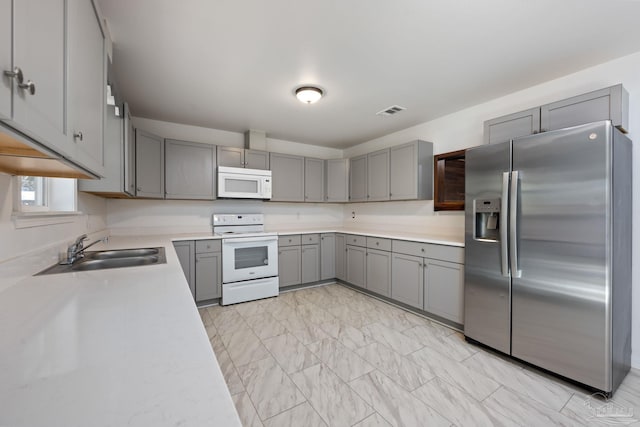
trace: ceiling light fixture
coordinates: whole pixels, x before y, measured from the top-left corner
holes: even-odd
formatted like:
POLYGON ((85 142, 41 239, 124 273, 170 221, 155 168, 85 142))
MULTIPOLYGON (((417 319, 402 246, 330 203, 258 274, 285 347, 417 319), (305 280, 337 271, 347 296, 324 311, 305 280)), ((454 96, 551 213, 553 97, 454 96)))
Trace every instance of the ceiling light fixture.
POLYGON ((314 103, 321 99, 323 95, 323 91, 319 88, 311 86, 304 86, 296 89, 295 94, 298 100, 304 103, 309 104, 314 103))

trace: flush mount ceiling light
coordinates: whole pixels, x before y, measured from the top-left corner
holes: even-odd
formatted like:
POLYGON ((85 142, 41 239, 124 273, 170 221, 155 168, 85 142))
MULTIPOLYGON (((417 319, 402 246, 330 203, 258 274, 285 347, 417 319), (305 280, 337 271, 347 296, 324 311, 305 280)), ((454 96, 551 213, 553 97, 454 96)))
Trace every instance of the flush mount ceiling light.
POLYGON ((323 95, 323 91, 319 88, 311 86, 303 86, 296 89, 295 94, 298 100, 304 103, 309 104, 314 103, 321 99, 323 95))

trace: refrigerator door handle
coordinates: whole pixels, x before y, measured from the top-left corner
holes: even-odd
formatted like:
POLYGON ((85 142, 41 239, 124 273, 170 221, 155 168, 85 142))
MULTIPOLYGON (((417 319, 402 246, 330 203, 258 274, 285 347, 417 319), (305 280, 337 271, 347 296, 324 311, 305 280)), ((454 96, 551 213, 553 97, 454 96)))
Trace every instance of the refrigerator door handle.
POLYGON ((501 264, 502 276, 509 277, 509 268, 508 245, 508 222, 509 200, 509 180, 510 176, 509 172, 503 172, 502 183, 502 192, 500 216, 500 221, 499 225, 500 229, 501 264))
POLYGON ((518 198, 519 194, 518 192, 519 188, 519 171, 512 171, 511 175, 509 218, 509 230, 510 236, 509 240, 511 275, 513 278, 517 278, 521 277, 521 271, 518 265, 517 230, 518 232, 518 210, 519 202, 518 198))

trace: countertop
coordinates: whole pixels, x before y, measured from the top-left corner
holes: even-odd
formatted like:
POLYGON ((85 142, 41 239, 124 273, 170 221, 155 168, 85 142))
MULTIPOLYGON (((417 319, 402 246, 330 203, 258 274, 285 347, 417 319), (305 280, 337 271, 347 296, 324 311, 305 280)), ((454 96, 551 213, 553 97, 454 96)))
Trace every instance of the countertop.
POLYGON ((106 244, 95 245, 95 249, 165 246, 167 264, 29 277, 0 292, 0 426, 199 426, 241 426, 240 421, 173 248, 170 236, 121 237, 115 236, 106 244))
MULTIPOLYGON (((172 241, 222 238, 209 233, 174 234, 168 235, 112 236, 107 244, 100 243, 90 249, 95 250, 165 246, 167 264, 27 277, 0 290, 0 425, 21 426, 203 426, 207 425, 240 426, 240 421, 173 247, 172 241)), ((336 228, 269 230, 283 235, 334 232, 398 239, 453 246, 463 246, 462 236, 384 232, 336 228)))

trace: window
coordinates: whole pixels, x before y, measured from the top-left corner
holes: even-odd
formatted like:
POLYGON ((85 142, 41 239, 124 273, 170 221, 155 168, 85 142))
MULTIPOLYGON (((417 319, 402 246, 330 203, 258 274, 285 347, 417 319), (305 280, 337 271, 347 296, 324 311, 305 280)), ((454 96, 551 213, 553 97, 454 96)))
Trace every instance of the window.
POLYGON ((16 189, 14 211, 21 213, 76 213, 76 179, 66 178, 52 178, 28 176, 15 176, 15 185, 16 189))

